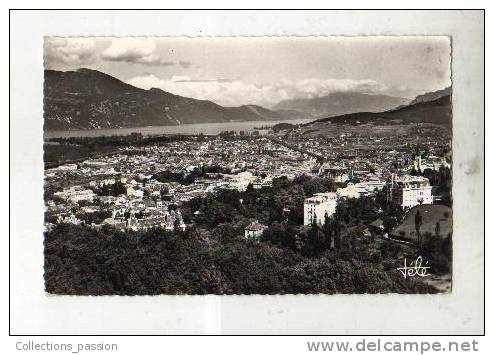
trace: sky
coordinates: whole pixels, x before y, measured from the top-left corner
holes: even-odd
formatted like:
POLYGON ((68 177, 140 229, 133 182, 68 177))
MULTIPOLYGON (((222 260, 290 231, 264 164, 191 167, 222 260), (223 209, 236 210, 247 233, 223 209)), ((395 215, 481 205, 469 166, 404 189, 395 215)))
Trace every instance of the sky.
POLYGON ((179 95, 200 99, 210 100, 225 106, 256 104, 271 108, 280 101, 289 99, 321 97, 334 92, 354 92, 412 98, 419 94, 444 88, 450 85, 450 44, 448 36, 382 36, 378 37, 219 37, 215 38, 159 37, 44 37, 44 68, 63 71, 89 68, 104 72, 132 85, 146 89, 154 87, 179 95))

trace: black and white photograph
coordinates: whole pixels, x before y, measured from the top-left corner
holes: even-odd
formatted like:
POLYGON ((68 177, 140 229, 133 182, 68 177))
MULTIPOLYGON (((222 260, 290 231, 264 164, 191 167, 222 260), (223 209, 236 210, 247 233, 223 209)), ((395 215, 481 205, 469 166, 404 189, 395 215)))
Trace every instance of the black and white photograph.
POLYGON ((452 292, 453 248, 456 236, 453 226, 452 165, 452 93, 454 89, 451 67, 452 42, 448 36, 423 36, 227 37, 43 37, 44 280, 46 293, 58 295, 139 295, 363 294, 432 294, 452 292))

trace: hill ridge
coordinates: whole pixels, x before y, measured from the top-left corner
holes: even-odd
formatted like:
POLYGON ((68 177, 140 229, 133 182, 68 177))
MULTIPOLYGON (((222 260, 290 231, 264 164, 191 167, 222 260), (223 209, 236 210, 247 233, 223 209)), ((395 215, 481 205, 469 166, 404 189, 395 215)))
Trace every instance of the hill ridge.
POLYGON ((273 107, 276 109, 289 109, 307 113, 315 118, 323 118, 331 116, 337 116, 357 112, 380 112, 410 103, 410 99, 381 94, 370 94, 355 92, 345 92, 339 91, 324 96, 311 98, 302 98, 286 100, 282 101, 273 107))
POLYGON ((301 113, 293 111, 276 111, 255 105, 255 111, 248 105, 237 107, 224 107, 208 100, 202 100, 180 96, 157 88, 147 90, 130 85, 110 75, 97 70, 84 68, 70 71, 45 70, 44 93, 44 127, 45 131, 60 130, 114 128, 186 124, 193 123, 210 123, 214 122, 275 120, 301 118, 301 113), (262 114, 255 112, 262 109, 262 114))
POLYGON ((399 121, 403 123, 431 123, 446 126, 451 128, 452 124, 452 110, 451 97, 446 91, 446 95, 440 97, 435 99, 419 101, 414 103, 378 113, 370 112, 361 112, 323 118, 307 123, 306 127, 316 123, 320 123, 329 122, 339 124, 355 124, 373 122, 384 122, 399 121))

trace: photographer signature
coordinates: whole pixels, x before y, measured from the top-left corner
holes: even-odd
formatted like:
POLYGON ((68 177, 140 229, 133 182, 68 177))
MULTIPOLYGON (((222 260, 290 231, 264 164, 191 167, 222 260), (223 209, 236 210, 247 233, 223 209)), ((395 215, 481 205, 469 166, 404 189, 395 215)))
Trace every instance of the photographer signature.
MULTIPOLYGON (((422 264, 423 260, 421 256, 418 256, 416 260, 411 262, 410 265, 407 265, 407 260, 405 256, 404 261, 404 266, 396 269, 402 274, 405 279, 408 278, 406 277, 411 278, 415 276, 424 277, 429 275, 428 270, 432 267, 428 266, 422 266, 422 264)), ((428 265, 428 261, 425 261, 425 265, 428 265)))

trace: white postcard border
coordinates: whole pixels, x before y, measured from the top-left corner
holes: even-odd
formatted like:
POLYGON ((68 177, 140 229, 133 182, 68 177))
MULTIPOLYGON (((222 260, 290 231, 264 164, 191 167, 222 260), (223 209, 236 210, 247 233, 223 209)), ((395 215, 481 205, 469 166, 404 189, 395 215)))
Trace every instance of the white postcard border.
POLYGON ((484 331, 484 54, 483 12, 478 11, 403 11, 249 11, 245 12, 225 11, 21 11, 11 13, 11 49, 10 184, 11 200, 10 204, 11 334, 437 334, 478 334, 484 331), (42 235, 43 205, 42 124, 43 40, 44 35, 120 35, 214 36, 409 35, 449 35, 453 44, 453 89, 454 131, 453 146, 454 250, 453 293, 446 295, 331 295, 237 296, 100 296, 51 296, 43 292, 43 239, 42 235))

